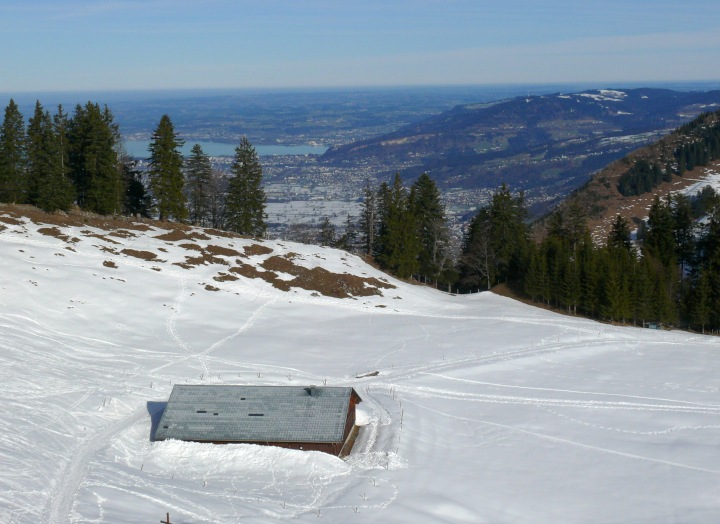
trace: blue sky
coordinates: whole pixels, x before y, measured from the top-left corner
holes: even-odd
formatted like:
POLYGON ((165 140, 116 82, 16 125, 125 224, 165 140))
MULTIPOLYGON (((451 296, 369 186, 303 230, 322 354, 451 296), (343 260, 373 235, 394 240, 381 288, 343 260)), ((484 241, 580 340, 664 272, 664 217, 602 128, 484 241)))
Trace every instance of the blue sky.
POLYGON ((716 0, 572 0, 381 0, 0 0, 0 92, 193 88, 255 88, 524 83, 593 82, 605 83, 720 80, 720 2, 716 0))

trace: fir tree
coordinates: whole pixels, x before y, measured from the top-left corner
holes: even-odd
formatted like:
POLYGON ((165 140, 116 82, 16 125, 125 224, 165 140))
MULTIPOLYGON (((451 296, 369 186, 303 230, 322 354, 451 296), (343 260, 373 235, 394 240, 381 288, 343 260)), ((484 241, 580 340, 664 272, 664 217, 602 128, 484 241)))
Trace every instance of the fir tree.
POLYGON ((83 209, 104 215, 119 213, 122 209, 122 203, 124 190, 121 165, 118 159, 117 148, 119 141, 119 130, 108 107, 102 110, 99 105, 89 102, 84 106, 77 105, 72 120, 68 123, 69 156, 71 176, 76 188, 78 205, 83 209))
POLYGON ((232 176, 229 181, 229 186, 226 205, 227 213, 227 228, 243 235, 262 237, 266 229, 266 221, 265 206, 266 198, 262 183, 262 170, 257 153, 246 137, 243 137, 235 152, 235 157, 231 167, 232 176))
POLYGON ((611 231, 608 236, 607 243, 610 246, 624 249, 628 251, 632 249, 631 233, 628 221, 622 215, 617 215, 615 220, 613 223, 611 231))
POLYGON ((410 198, 403 187, 400 175, 396 173, 392 188, 387 190, 381 199, 382 210, 380 214, 382 222, 380 231, 378 261, 382 267, 388 269, 401 278, 408 278, 417 272, 420 247, 416 233, 415 218, 411 205, 410 198))
POLYGON ((320 230, 320 234, 319 238, 321 246, 334 246, 336 241, 336 229, 328 217, 324 217, 321 223, 320 230))
MULTIPOLYGON (((490 291, 495 278, 496 258, 492 235, 492 225, 488 208, 482 208, 471 220, 465 237, 463 249, 460 259, 460 272, 462 285, 469 288, 481 286, 490 291)), ((540 288, 539 277, 529 283, 530 289, 539 293, 540 288)), ((543 277, 547 276, 544 268, 542 269, 543 277)))
POLYGON ((336 242, 336 247, 337 247, 346 251, 351 252, 355 251, 357 242, 357 229, 352 216, 348 214, 346 219, 343 233, 336 242))
POLYGON ((25 201, 25 194, 27 158, 26 136, 24 119, 13 99, 11 99, 5 110, 3 123, 0 129, 0 202, 19 203, 25 201))
POLYGON ((675 250, 674 223, 670 203, 670 196, 667 201, 663 202, 656 196, 650 208, 644 242, 644 251, 657 259, 666 267, 673 267, 675 264, 675 250))
POLYGON ((208 205, 210 185, 212 176, 212 168, 209 157, 204 152, 199 144, 195 144, 192 149, 191 153, 186 162, 185 174, 189 216, 190 222, 197 225, 206 225, 208 210, 208 205))
POLYGON ((125 190, 125 196, 123 200, 123 213, 130 216, 138 215, 145 217, 149 217, 152 204, 152 198, 148 193, 142 179, 141 172, 137 169, 136 162, 127 158, 123 163, 122 167, 125 190))
POLYGON ((361 211, 359 224, 360 236, 363 247, 363 251, 367 255, 373 256, 375 253, 378 224, 377 194, 371 187, 369 181, 367 181, 363 192, 363 198, 361 206, 361 211))
POLYGON ((211 172, 211 177, 208 189, 207 212, 207 221, 212 228, 222 229, 226 228, 226 198, 228 182, 226 178, 218 171, 214 169, 211 172))
POLYGON ((696 326, 699 326, 703 334, 705 333, 705 327, 711 322, 711 291, 710 278, 707 271, 701 271, 694 288, 690 307, 691 311, 691 323, 696 326))
POLYGON ((28 173, 29 201, 45 211, 52 212, 60 210, 67 211, 73 203, 73 187, 66 175, 63 149, 60 136, 63 132, 58 124, 62 119, 62 111, 55 122, 38 101, 36 105, 34 114, 28 124, 28 173))
POLYGON ((420 244, 420 252, 418 258, 418 273, 437 281, 449 265, 450 237, 444 207, 440 200, 440 193, 436 185, 427 173, 423 173, 412 186, 412 211, 416 220, 417 233, 420 244))
POLYGON ((148 175, 149 175, 149 185, 160 220, 174 219, 183 221, 187 216, 187 210, 183 191, 184 181, 182 171, 183 159, 179 149, 184 142, 176 137, 173 125, 168 115, 163 115, 154 133, 149 147, 150 155, 148 175))

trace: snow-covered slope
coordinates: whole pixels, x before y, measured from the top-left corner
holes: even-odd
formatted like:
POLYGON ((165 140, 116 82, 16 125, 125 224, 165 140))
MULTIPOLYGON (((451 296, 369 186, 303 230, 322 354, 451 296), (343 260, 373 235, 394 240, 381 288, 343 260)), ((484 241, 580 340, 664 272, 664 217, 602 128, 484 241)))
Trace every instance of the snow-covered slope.
POLYGON ((458 297, 397 282, 341 251, 281 242, 260 242, 196 230, 163 230, 159 226, 75 221, 73 226, 34 223, 17 210, 0 209, 0 522, 95 522, 118 523, 159 522, 169 512, 172 523, 253 523, 281 521, 534 523, 713 522, 720 518, 720 339, 696 335, 611 326, 543 311, 488 293, 458 297), (326 454, 246 445, 220 445, 149 441, 151 425, 175 383, 352 385, 363 398, 358 419, 364 424, 352 454, 344 461, 326 454), (359 278, 336 276, 347 271, 359 278))

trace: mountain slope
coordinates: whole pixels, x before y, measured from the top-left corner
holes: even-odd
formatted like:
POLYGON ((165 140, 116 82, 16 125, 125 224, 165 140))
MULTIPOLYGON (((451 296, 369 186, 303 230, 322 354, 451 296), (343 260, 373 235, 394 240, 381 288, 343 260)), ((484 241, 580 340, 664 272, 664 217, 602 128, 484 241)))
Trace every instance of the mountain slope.
MULTIPOLYGON (((689 123, 675 130, 653 143, 636 150, 594 174, 588 182, 575 191, 554 210, 562 215, 571 209, 580 210, 587 219, 593 239, 600 244, 604 242, 617 216, 621 215, 631 224, 638 226, 646 219, 651 205, 655 198, 678 192, 693 196, 707 185, 720 190, 720 147, 718 140, 720 133, 720 111, 704 113, 689 123), (657 172, 665 179, 660 183, 646 188, 638 194, 623 194, 621 181, 637 173, 639 164, 647 166, 657 166, 657 172), (685 155, 680 152, 689 149, 699 149, 705 158, 700 165, 686 166, 685 155)), ((537 237, 543 237, 549 214, 538 220, 533 226, 537 237)))
POLYGON ((720 105, 720 91, 704 92, 680 92, 668 90, 644 88, 624 90, 593 90, 580 93, 519 97, 489 105, 465 105, 378 138, 332 148, 323 156, 323 162, 340 165, 351 162, 376 165, 384 173, 399 171, 407 178, 412 178, 427 170, 442 188, 495 188, 504 181, 514 189, 527 191, 530 204, 547 204, 580 185, 595 171, 641 145, 649 142, 706 110, 720 105))
POLYGON ((720 340, 711 337, 610 326, 542 311, 490 293, 455 296, 393 280, 342 251, 282 242, 261 242, 211 231, 165 224, 107 220, 80 214, 44 215, 27 208, 0 207, 0 368, 2 375, 0 433, 0 522, 153 522, 170 513, 171 522, 318 522, 318 517, 334 522, 630 522, 678 520, 689 523, 713 522, 720 514, 720 458, 714 451, 719 444, 720 340), (351 385, 360 393, 360 437, 346 461, 325 454, 260 447, 149 441, 151 427, 175 383, 351 385), (342 282, 344 272, 364 281, 337 298, 324 293, 328 281, 342 282), (319 282, 298 268, 326 270, 319 282))

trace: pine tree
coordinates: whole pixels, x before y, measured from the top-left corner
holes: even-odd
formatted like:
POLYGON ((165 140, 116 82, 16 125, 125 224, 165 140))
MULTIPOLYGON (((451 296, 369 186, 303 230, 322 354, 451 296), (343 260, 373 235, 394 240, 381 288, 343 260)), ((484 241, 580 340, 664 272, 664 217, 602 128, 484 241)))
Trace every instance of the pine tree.
POLYGON ((417 272, 420 247, 416 232, 415 218, 412 208, 410 198, 403 187, 400 175, 396 173, 392 187, 381 199, 382 210, 380 214, 382 222, 380 231, 378 261, 382 267, 388 269, 401 278, 408 278, 417 272))
POLYGON ((125 192, 123 203, 123 213, 130 216, 138 215, 145 217, 149 217, 152 204, 152 198, 147 192, 145 185, 142 180, 141 172, 137 168, 136 162, 128 158, 124 161, 122 166, 125 192))
POLYGON ((321 223, 319 240, 321 246, 334 246, 336 241, 336 229, 328 217, 324 217, 321 223))
POLYGON ((336 247, 352 253, 356 250, 357 238, 357 230, 355 222, 352 216, 348 214, 346 219, 343 233, 336 242, 336 247))
POLYGON ((503 183, 501 188, 493 195, 489 209, 490 219, 492 226, 492 241, 496 259, 496 272, 499 279, 505 280, 517 278, 523 265, 528 243, 528 234, 525 222, 527 215, 523 194, 513 197, 508 187, 503 183))
POLYGON ((187 194, 189 217, 191 223, 197 225, 206 225, 208 212, 208 206, 209 192, 212 175, 212 168, 209 157, 204 152, 199 144, 195 144, 192 149, 190 155, 186 161, 185 174, 185 185, 187 194))
MULTIPOLYGON (((466 287, 471 288, 481 286, 489 291, 496 276, 496 255, 494 249, 492 225, 488 208, 482 208, 471 220, 466 233, 459 262, 459 269, 461 284, 466 287)), ((530 284, 531 290, 540 289, 540 284, 533 280, 530 284)), ((543 278, 546 272, 543 268, 543 278)))
POLYGON ((632 249, 631 233, 627 219, 620 215, 617 215, 615 220, 613 223, 611 231, 608 236, 607 242, 608 246, 619 248, 622 248, 628 251, 632 249))
POLYGON ((412 193, 414 197, 412 203, 412 211, 416 219, 417 233, 420 244, 420 252, 418 258, 419 274, 437 281, 449 265, 450 237, 444 207, 440 200, 440 193, 435 183, 427 173, 423 173, 412 186, 412 193))
POLYGON ((13 99, 11 99, 5 110, 3 123, 0 129, 0 202, 19 203, 25 200, 27 156, 27 145, 24 119, 13 99))
POLYGON ((367 255, 373 256, 375 253, 378 224, 378 210, 377 193, 371 188, 369 180, 363 190, 363 197, 359 224, 360 236, 363 246, 363 252, 367 255))
POLYGON ((183 159, 179 149, 185 143, 176 137, 173 125, 168 115, 163 115, 154 133, 149 147, 150 155, 148 175, 149 175, 149 185, 160 220, 174 219, 183 221, 187 216, 187 209, 183 192, 184 182, 182 171, 183 159))
POLYGON ((83 209, 104 215, 121 213, 124 189, 122 177, 122 169, 118 157, 117 149, 120 139, 118 127, 113 121, 113 116, 108 108, 101 109, 99 105, 89 102, 84 106, 77 105, 72 120, 68 123, 69 157, 71 176, 76 188, 78 205, 83 209))
POLYGON ((684 277, 686 268, 691 264, 695 248, 695 239, 696 235, 694 219, 692 215, 692 206, 689 198, 681 194, 673 196, 672 205, 673 231, 675 243, 675 257, 680 266, 680 275, 681 281, 684 277))
POLYGON ((705 327, 711 322, 711 290, 710 279, 707 271, 701 271, 694 288, 691 298, 691 303, 690 307, 691 313, 691 323, 700 327, 703 334, 705 333, 705 327))
POLYGON ((219 229, 226 229, 226 198, 228 182, 226 178, 218 171, 214 169, 211 172, 211 177, 208 189, 207 211, 208 213, 207 219, 210 226, 219 229))
POLYGON ((246 137, 243 137, 235 151, 235 157, 231 168, 232 176, 229 181, 229 186, 226 205, 227 211, 227 228, 243 235, 262 237, 266 229, 266 221, 265 206, 266 198, 262 183, 262 170, 257 153, 246 137))
POLYGON ((644 251, 657 259, 666 267, 673 267, 676 261, 675 252, 674 223, 670 204, 671 198, 670 196, 666 202, 663 202, 656 196, 650 208, 644 242, 644 251))
POLYGON ((28 124, 28 173, 29 201, 45 211, 52 212, 60 210, 67 211, 73 203, 73 187, 66 175, 64 152, 60 137, 63 131, 59 122, 63 121, 61 108, 55 123, 49 113, 43 109, 41 103, 37 101, 34 114, 28 124))

